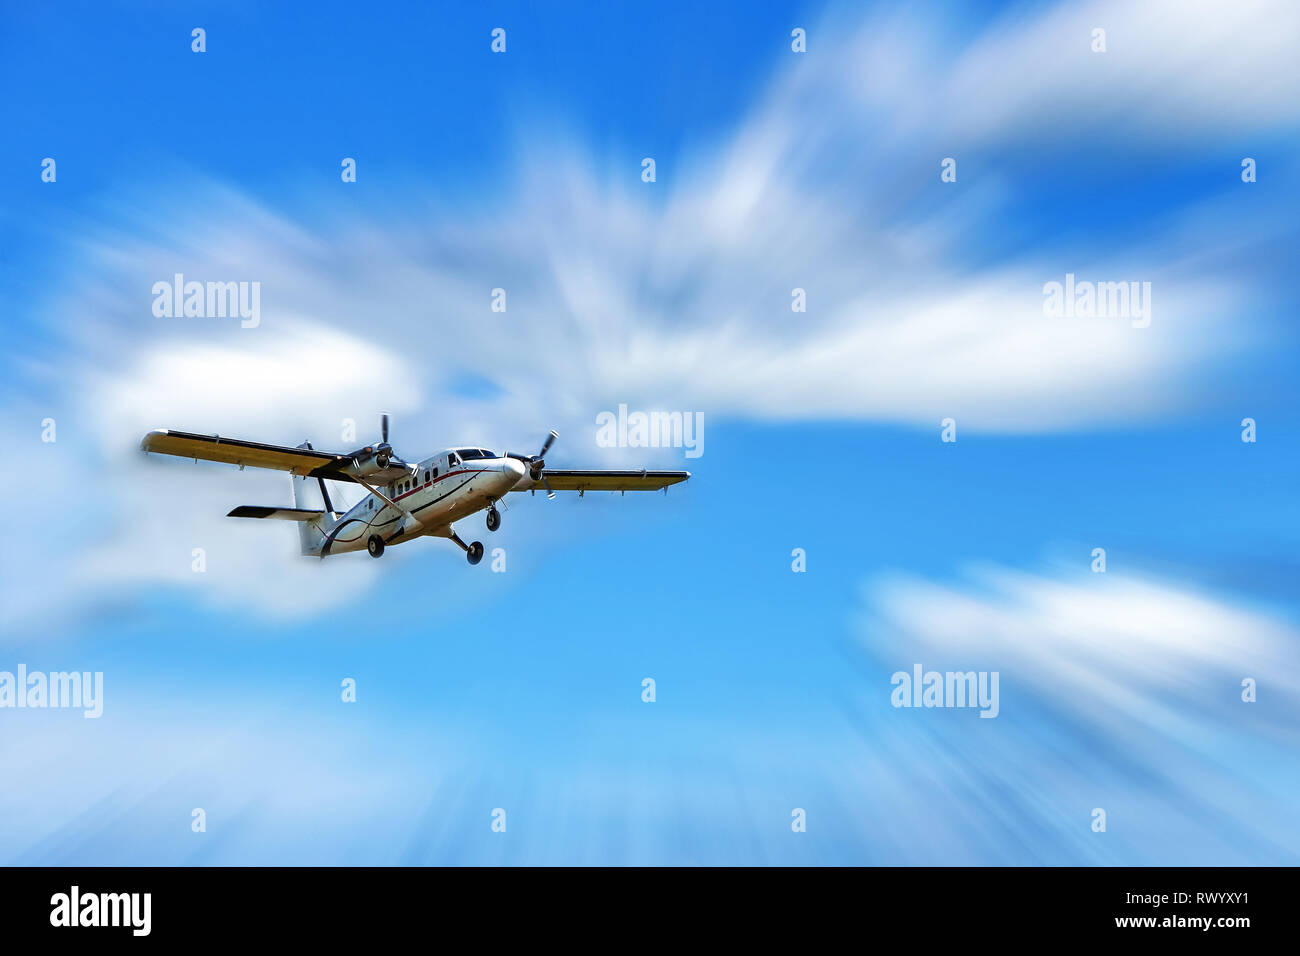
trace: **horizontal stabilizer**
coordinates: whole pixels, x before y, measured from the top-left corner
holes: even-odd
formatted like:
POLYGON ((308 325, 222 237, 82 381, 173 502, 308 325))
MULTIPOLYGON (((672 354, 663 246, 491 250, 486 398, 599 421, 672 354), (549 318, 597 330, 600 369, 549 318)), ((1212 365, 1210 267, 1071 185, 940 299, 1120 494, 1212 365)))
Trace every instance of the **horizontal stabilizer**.
POLYGON ((244 505, 234 508, 227 516, 232 517, 255 518, 268 518, 304 522, 309 522, 325 515, 324 511, 317 510, 244 505))

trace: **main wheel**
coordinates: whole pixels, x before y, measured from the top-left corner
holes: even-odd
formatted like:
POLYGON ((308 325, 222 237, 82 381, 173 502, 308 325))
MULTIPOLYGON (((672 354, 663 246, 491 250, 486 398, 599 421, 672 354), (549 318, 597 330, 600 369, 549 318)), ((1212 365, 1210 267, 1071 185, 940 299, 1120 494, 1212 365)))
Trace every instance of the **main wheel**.
POLYGON ((490 532, 494 532, 500 527, 501 521, 501 516, 499 511, 493 508, 487 512, 486 521, 487 528, 490 532))
POLYGON ((380 557, 384 553, 385 547, 385 543, 381 537, 377 535, 373 535, 368 539, 367 550, 371 557, 376 558, 380 557))
POLYGON ((484 552, 484 547, 481 542, 476 541, 471 544, 466 554, 468 562, 472 565, 477 565, 482 559, 484 552))

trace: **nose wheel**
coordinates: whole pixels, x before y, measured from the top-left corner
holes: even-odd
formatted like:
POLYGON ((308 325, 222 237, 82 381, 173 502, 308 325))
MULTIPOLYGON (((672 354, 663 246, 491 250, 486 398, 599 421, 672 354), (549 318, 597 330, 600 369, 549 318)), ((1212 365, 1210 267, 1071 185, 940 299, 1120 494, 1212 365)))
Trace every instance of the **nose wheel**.
POLYGON ((382 538, 377 535, 373 535, 368 538, 367 547, 368 552, 372 558, 379 558, 384 552, 385 548, 385 544, 382 538))
POLYGON ((486 517, 486 523, 487 529, 491 532, 495 532, 501 526, 501 516, 499 511, 494 506, 488 510, 486 517))

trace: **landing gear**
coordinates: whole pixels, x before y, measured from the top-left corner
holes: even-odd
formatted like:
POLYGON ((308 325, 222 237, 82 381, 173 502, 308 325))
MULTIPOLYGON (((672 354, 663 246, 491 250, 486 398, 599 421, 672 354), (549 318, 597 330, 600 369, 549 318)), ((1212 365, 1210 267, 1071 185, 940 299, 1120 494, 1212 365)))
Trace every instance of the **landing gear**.
POLYGON ((484 547, 481 542, 474 542, 470 545, 466 545, 460 537, 452 531, 449 535, 451 540, 465 551, 468 562, 472 565, 478 564, 482 559, 484 552, 484 547))
POLYGON ((376 558, 380 557, 384 552, 385 548, 385 544, 382 538, 376 534, 369 537, 367 544, 367 550, 371 557, 376 558))
POLYGON ((486 517, 486 523, 487 529, 491 532, 495 532, 501 526, 501 516, 499 511, 494 506, 488 510, 486 517))

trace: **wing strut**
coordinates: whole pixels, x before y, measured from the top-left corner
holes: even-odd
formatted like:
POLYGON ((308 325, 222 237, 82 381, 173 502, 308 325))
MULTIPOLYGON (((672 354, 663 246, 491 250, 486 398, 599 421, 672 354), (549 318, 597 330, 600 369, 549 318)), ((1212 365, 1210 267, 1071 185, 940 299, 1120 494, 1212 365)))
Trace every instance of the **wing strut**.
MULTIPOLYGON (((329 493, 323 477, 318 477, 318 483, 325 509, 330 514, 331 518, 337 519, 338 514, 333 507, 329 493)), ((314 450, 310 440, 305 440, 302 446, 298 446, 309 450, 314 450)), ((243 467, 241 464, 241 471, 243 467)))
POLYGON ((337 513, 333 507, 324 479, 318 477, 318 481, 325 508, 330 513, 332 517, 337 517, 337 513))
POLYGON ((405 509, 380 491, 375 487, 368 484, 365 480, 358 477, 353 479, 364 487, 370 492, 400 513, 402 517, 397 529, 398 533, 403 533, 413 527, 421 526, 422 522, 411 512, 405 509))

